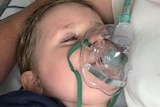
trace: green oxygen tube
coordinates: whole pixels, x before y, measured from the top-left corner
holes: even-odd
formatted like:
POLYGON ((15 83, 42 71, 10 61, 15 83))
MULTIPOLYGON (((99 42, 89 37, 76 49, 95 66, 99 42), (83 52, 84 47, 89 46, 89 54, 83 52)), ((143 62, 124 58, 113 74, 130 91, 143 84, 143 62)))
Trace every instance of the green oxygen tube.
MULTIPOLYGON (((116 28, 115 27, 115 31, 113 39, 114 40, 113 42, 120 45, 120 46, 129 48, 132 44, 133 40, 133 35, 130 25, 130 21, 131 15, 130 17, 131 4, 131 0, 124 0, 123 9, 123 10, 119 17, 119 22, 116 28)), ((109 103, 108 107, 113 107, 113 106, 116 102, 120 93, 120 92, 118 93, 112 97, 109 103)))

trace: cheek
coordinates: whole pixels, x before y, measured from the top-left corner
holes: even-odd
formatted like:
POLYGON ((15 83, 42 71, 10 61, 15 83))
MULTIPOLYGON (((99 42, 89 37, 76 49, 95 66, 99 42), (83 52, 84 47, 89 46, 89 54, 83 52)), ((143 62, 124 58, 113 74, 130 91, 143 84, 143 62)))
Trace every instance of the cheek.
POLYGON ((53 60, 42 60, 44 61, 39 64, 39 75, 40 81, 45 93, 45 95, 52 97, 54 97, 61 98, 62 96, 68 98, 66 97, 70 97, 69 95, 74 95, 72 97, 76 96, 76 94, 75 95, 72 93, 76 93, 76 80, 74 75, 72 71, 70 69, 68 64, 67 57, 64 55, 59 55, 62 57, 52 57, 53 60), (67 94, 66 96, 66 92, 68 92, 68 96, 67 94))
POLYGON ((80 72, 80 50, 79 49, 75 51, 75 53, 74 51, 70 57, 70 61, 74 69, 80 72))

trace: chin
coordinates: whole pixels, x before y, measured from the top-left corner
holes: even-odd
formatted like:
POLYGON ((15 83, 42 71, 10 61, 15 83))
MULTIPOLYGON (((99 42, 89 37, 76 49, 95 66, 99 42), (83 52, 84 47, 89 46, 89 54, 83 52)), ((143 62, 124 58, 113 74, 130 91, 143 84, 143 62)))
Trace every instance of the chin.
POLYGON ((106 103, 107 104, 111 97, 112 96, 109 96, 105 94, 101 91, 98 89, 91 88, 86 85, 87 86, 83 86, 87 89, 83 89, 83 96, 82 94, 83 98, 83 103, 86 104, 99 104, 106 103))

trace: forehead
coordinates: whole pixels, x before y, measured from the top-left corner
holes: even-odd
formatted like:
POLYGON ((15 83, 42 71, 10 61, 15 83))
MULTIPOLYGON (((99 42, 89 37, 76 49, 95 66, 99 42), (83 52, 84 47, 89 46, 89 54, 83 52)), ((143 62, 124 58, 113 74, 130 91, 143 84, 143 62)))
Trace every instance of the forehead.
POLYGON ((90 8, 82 4, 74 3, 65 3, 63 4, 57 5, 57 6, 52 8, 46 13, 44 15, 40 23, 39 29, 40 28, 44 28, 42 27, 48 28, 45 26, 51 26, 49 27, 55 28, 63 26, 63 24, 69 23, 67 24, 74 23, 81 23, 79 22, 83 20, 83 22, 86 21, 86 22, 90 20, 91 21, 98 20, 98 23, 100 19, 101 20, 99 16, 98 16, 96 12, 95 12, 90 8))

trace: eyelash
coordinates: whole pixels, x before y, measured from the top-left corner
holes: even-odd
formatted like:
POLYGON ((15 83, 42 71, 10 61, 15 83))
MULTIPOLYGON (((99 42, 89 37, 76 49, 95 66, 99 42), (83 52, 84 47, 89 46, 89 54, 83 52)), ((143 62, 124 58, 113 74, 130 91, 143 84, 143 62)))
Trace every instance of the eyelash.
POLYGON ((78 38, 75 34, 74 36, 72 36, 64 40, 63 43, 70 42, 78 40, 78 38))

